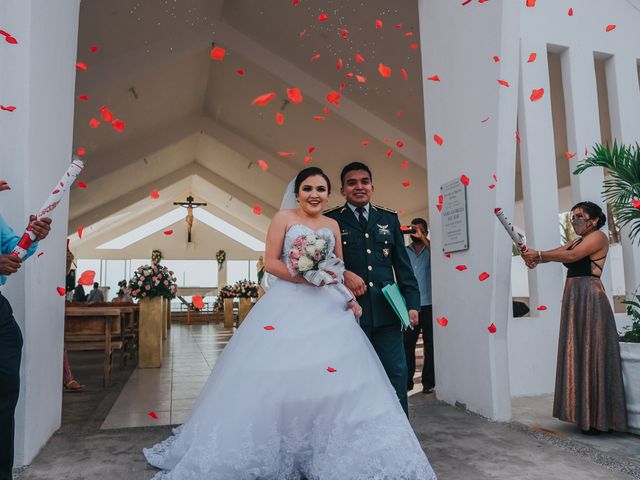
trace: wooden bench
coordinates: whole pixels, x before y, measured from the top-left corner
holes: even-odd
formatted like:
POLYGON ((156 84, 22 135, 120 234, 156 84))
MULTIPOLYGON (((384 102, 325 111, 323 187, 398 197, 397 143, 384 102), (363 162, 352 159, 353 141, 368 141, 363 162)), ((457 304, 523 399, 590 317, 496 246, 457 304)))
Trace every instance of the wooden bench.
POLYGON ((103 386, 109 386, 113 352, 124 348, 123 334, 123 313, 120 307, 80 306, 67 306, 65 310, 65 346, 68 351, 104 351, 103 372, 103 386))

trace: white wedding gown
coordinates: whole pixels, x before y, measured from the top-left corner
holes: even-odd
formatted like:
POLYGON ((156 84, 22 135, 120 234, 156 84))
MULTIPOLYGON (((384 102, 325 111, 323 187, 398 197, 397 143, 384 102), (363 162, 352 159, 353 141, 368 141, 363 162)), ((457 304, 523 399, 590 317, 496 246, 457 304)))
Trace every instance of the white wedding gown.
MULTIPOLYGON (((153 479, 200 480, 298 480, 304 478, 311 480, 399 480, 436 479, 435 475, 404 413, 374 349, 346 306, 344 298, 334 285, 320 287, 277 280, 251 311, 223 351, 202 391, 189 420, 174 431, 174 435, 144 452, 149 463, 163 470, 153 479)), ((294 225, 287 233, 284 244, 286 253, 296 236, 315 232, 305 225, 294 225)), ((330 229, 321 229, 318 233, 329 238, 332 251, 335 241, 330 229)))

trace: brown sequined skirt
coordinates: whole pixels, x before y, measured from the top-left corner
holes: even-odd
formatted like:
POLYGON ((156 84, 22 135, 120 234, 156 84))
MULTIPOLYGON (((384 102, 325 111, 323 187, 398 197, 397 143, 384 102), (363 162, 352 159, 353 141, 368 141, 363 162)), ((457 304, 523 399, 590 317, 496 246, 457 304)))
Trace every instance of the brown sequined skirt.
POLYGON ((584 277, 566 278, 562 307, 553 416, 561 420, 574 423, 582 430, 596 429, 602 431, 616 430, 622 432, 627 432, 627 415, 619 346, 619 339, 612 310, 599 277, 584 277))

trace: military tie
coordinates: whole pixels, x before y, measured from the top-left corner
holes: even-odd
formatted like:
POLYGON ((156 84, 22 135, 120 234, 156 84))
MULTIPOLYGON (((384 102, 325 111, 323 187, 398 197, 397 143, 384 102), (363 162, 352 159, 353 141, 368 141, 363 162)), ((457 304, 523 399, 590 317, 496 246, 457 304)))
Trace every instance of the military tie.
POLYGON ((366 231, 367 227, 367 220, 365 216, 365 208, 363 207, 358 207, 357 206, 356 211, 358 214, 358 220, 364 231, 366 231))

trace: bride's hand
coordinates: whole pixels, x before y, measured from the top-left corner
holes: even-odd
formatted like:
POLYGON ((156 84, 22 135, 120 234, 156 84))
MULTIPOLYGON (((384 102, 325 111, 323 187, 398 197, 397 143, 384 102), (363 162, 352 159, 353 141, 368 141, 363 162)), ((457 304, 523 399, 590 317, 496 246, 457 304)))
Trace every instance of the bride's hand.
POLYGON ((356 318, 360 318, 362 314, 362 309, 358 302, 355 300, 351 300, 351 301, 347 303, 347 309, 351 310, 356 318))

